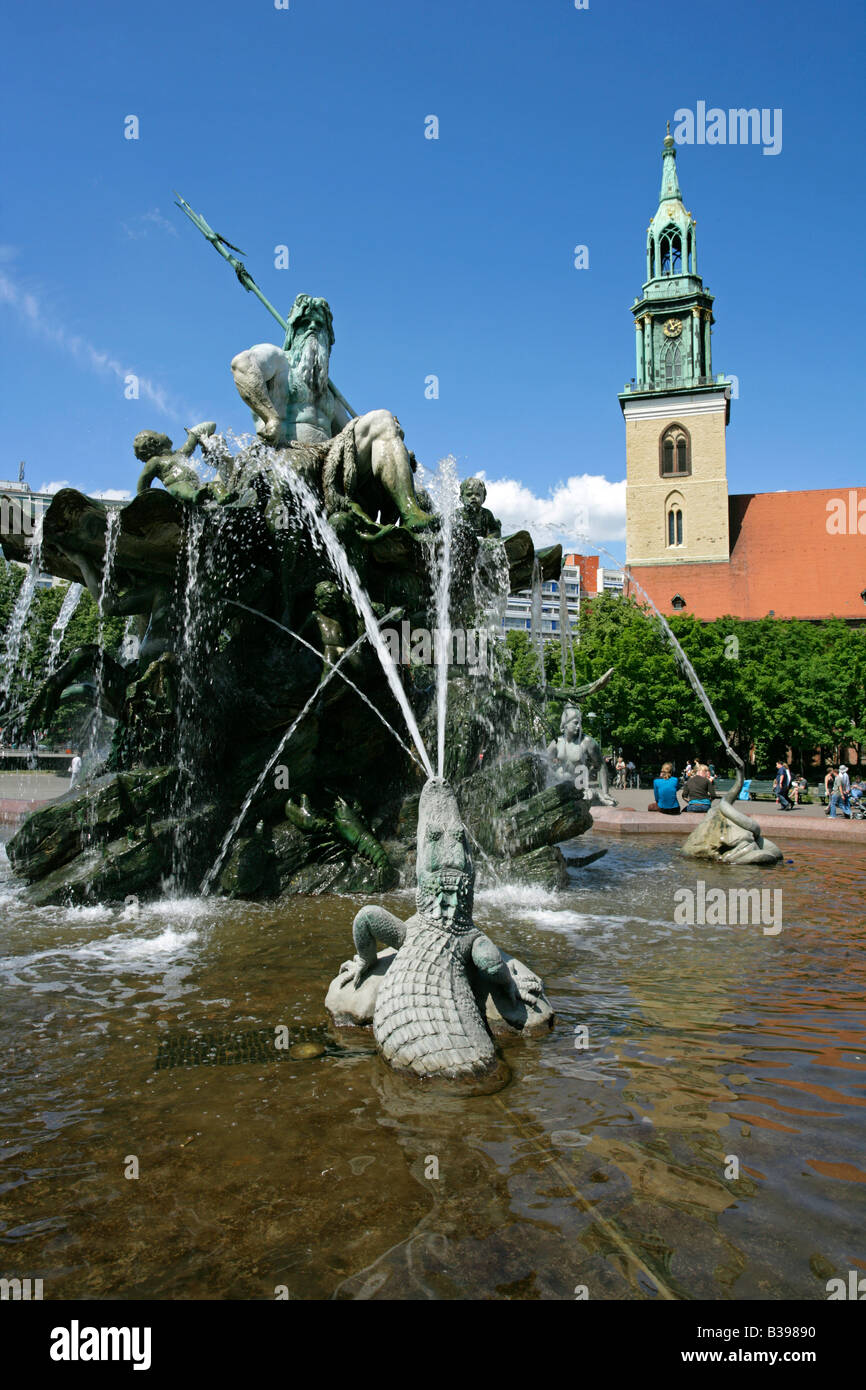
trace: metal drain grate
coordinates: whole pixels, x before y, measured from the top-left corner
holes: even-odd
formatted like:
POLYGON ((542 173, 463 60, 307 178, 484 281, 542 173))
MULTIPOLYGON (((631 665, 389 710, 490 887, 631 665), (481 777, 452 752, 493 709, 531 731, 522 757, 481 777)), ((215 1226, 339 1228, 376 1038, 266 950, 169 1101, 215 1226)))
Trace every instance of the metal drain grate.
POLYGON ((289 1045, 277 1046, 278 1035, 274 1029, 262 1028, 244 1032, 176 1032, 165 1037, 158 1044, 154 1067, 157 1071, 176 1067, 221 1066, 245 1063, 270 1063, 286 1059, 297 1060, 299 1056, 313 1056, 312 1045, 324 1052, 323 1042, 306 1029, 290 1035, 289 1045))

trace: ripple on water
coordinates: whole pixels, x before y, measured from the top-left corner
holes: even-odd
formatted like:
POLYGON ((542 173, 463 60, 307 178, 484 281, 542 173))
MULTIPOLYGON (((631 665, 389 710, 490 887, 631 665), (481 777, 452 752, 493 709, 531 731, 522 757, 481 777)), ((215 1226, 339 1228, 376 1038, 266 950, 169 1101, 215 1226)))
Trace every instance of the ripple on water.
MULTIPOLYGON (((510 884, 477 892, 478 925, 544 977, 558 1012, 557 1027, 545 1039, 502 1044, 514 1080, 498 1096, 459 1100, 409 1085, 383 1068, 368 1034, 326 1036, 322 999, 329 979, 351 951, 351 920, 364 899, 326 896, 266 904, 166 900, 137 908, 33 909, 0 887, 0 967, 8 972, 0 1029, 6 1072, 2 1097, 10 1229, 27 1233, 19 1248, 60 1297, 125 1296, 132 1286, 146 1297, 272 1297, 274 1284, 288 1283, 292 1297, 385 1296, 421 1282, 440 1298, 498 1298, 536 1271, 537 1296, 566 1299, 586 1275, 590 1205, 655 1269, 667 1270, 681 1297, 827 1297, 813 1267, 839 1274, 862 1241, 864 1078, 866 1074, 866 984, 861 869, 838 846, 797 848, 795 867, 769 881, 784 884, 784 927, 776 938, 742 928, 673 926, 674 893, 700 879, 719 886, 766 881, 757 871, 684 862, 673 846, 623 838, 560 894, 510 884), (214 1035, 274 1028, 286 1024, 293 1043, 321 1041, 324 1055, 301 1063, 153 1068, 158 1042, 171 1032, 214 1035), (119 1154, 143 1153, 150 1187, 116 1181, 119 1154), (742 1163, 740 1183, 723 1180, 725 1157, 735 1152, 742 1163), (447 1155, 440 1184, 424 1170, 434 1155, 447 1155), (380 1292, 363 1282, 376 1269, 388 1269, 380 1292), (66 1223, 64 1245, 50 1227, 66 1223)), ((639 1296, 624 1252, 618 1277, 599 1255, 591 1278, 599 1297, 639 1296)), ((383 899, 402 918, 414 911, 411 892, 383 899)))

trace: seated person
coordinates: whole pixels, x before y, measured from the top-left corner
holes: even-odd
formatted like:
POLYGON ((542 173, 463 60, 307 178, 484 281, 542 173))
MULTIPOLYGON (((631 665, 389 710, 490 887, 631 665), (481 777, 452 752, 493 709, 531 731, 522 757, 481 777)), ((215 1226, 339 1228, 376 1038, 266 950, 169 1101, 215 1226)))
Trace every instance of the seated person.
POLYGON ((708 774, 708 770, 705 764, 696 764, 693 773, 687 780, 683 789, 683 795, 686 801, 685 810, 706 813, 710 808, 712 797, 712 787, 708 774))
POLYGON ((682 812, 677 797, 678 779, 674 774, 671 762, 666 762, 661 768, 659 777, 654 779, 653 786, 655 801, 649 805, 648 810, 670 815, 678 815, 682 812))

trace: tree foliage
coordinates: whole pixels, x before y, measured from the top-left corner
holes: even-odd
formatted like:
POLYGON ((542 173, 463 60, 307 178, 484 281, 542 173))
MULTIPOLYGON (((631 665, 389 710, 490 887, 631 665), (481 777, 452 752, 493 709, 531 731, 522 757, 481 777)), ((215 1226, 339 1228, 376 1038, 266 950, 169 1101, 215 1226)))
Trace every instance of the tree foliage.
MULTIPOLYGON (((735 749, 748 761, 753 751, 755 771, 765 773, 791 748, 795 767, 808 771, 814 751, 832 759, 866 740, 866 629, 850 627, 839 619, 818 623, 770 618, 748 621, 728 617, 705 623, 688 616, 673 617, 669 623, 705 689, 735 749)), ((652 611, 630 599, 604 593, 582 607, 574 656, 577 684, 586 684, 613 666, 614 674, 606 687, 584 701, 585 723, 606 750, 621 750, 650 766, 672 758, 681 766, 688 757, 699 756, 725 767, 720 741, 652 611)), ((509 632, 506 641, 508 667, 518 686, 539 687, 538 659, 527 632, 509 632)), ((555 699, 555 689, 562 684, 560 646, 558 639, 544 643, 551 733, 557 725, 563 702, 555 699)), ((564 684, 572 685, 570 655, 564 684)))
MULTIPOLYGON (((7 712, 21 708, 28 703, 48 674, 51 631, 58 617, 68 586, 62 583, 50 588, 36 588, 23 633, 5 705, 7 712)), ((59 669, 77 647, 97 642, 99 627, 98 607, 85 589, 64 634, 56 664, 59 669)), ((22 565, 0 561, 0 652, 5 649, 15 603, 25 579, 26 571, 22 565)), ((81 712, 80 704, 61 706, 48 734, 50 742, 64 742, 75 735, 81 712)), ((119 656, 126 624, 123 618, 108 618, 103 629, 106 650, 114 656, 119 656)))

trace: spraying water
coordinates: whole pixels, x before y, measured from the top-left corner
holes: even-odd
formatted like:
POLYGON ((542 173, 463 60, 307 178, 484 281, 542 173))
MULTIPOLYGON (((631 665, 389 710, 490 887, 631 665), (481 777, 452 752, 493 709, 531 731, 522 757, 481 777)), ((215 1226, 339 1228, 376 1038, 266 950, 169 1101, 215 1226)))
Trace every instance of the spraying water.
POLYGON ((103 705, 105 670, 105 623, 107 603, 111 589, 112 576, 119 532, 120 520, 119 510, 113 508, 108 511, 106 521, 105 546, 98 604, 98 617, 97 636, 98 654, 95 672, 95 697, 93 717, 91 723, 88 756, 90 767, 97 761, 100 741, 104 723, 103 705))
POLYGON ((5 645, 0 662, 0 691, 4 699, 8 699, 13 678, 17 669, 21 655, 23 634, 32 606, 41 571, 43 515, 37 517, 30 547, 30 563, 10 617, 5 645))
POLYGON ((312 693, 297 716, 279 742, 274 752, 245 798, 239 812, 223 839, 216 859, 203 880, 200 891, 203 896, 208 896, 233 841, 241 827, 249 809, 290 740, 312 706, 320 697, 324 689, 343 663, 348 660, 367 638, 366 632, 346 650, 335 664, 331 664, 328 673, 312 693))
POLYGON ((83 586, 77 583, 70 583, 64 596, 60 610, 51 631, 49 643, 47 667, 47 679, 53 675, 57 666, 63 640, 69 623, 79 605, 84 590, 83 586))
MULTIPOLYGON (((352 689, 370 709, 413 761, 417 762, 417 756, 394 729, 374 703, 369 698, 340 668, 342 661, 348 653, 344 653, 336 664, 329 662, 317 648, 288 627, 269 616, 236 600, 227 600, 229 606, 237 607, 275 626, 298 642, 331 669, 327 679, 330 680, 330 674, 339 674, 342 681, 352 689)), ((393 620, 399 613, 401 609, 393 609, 380 621, 380 627, 393 620)), ((367 640, 366 631, 360 640, 353 645, 350 651, 354 652, 361 642, 367 640)))
POLYGON ((259 446, 272 472, 277 475, 307 526, 316 547, 325 552, 344 589, 351 597, 364 622, 368 637, 376 652, 391 690, 401 709, 408 729, 428 777, 434 777, 432 765, 389 649, 380 631, 369 600, 336 534, 321 512, 320 505, 309 487, 289 463, 283 461, 276 451, 266 446, 259 446))
POLYGON ((560 652, 561 656, 561 685, 566 685, 566 667, 571 640, 571 628, 566 589, 564 579, 564 568, 560 573, 559 598, 560 652))
POLYGON ((440 779, 444 777, 449 661, 452 643, 451 614, 451 595, 454 524, 460 501, 460 493, 456 460, 452 455, 441 460, 430 491, 441 519, 438 537, 431 539, 430 547, 434 584, 435 622, 437 638, 435 655, 437 707, 437 774, 440 779))
POLYGON ((206 516, 200 511, 191 511, 186 514, 185 525, 184 589, 181 598, 181 615, 179 677, 177 711, 177 743, 178 797, 177 820, 172 849, 172 877, 175 893, 182 888, 188 866, 191 834, 190 820, 193 807, 196 759, 199 749, 201 722, 199 718, 200 684, 204 676, 206 648, 204 561, 202 541, 206 516))
POLYGON ((533 559, 532 582, 531 615, 531 639, 536 650, 539 669, 539 683, 542 691, 546 691, 546 676, 544 658, 542 578, 540 562, 536 554, 533 559))
MULTIPOLYGON (((677 661, 705 709, 726 751, 739 767, 743 769, 743 761, 732 748, 706 692, 693 667, 664 616, 646 591, 627 567, 623 566, 623 572, 628 575, 630 581, 643 596, 657 617, 666 636, 675 652, 677 661)), ((619 561, 603 547, 599 546, 598 550, 619 565, 619 561)))

